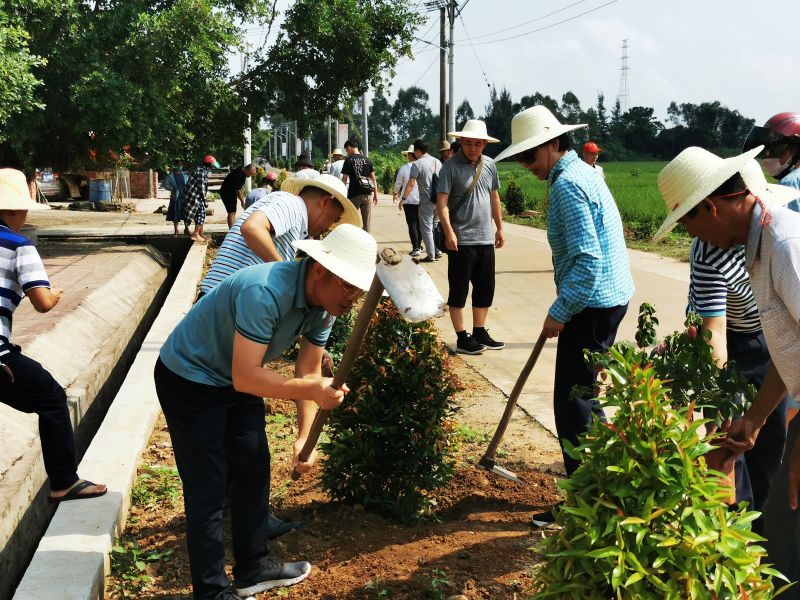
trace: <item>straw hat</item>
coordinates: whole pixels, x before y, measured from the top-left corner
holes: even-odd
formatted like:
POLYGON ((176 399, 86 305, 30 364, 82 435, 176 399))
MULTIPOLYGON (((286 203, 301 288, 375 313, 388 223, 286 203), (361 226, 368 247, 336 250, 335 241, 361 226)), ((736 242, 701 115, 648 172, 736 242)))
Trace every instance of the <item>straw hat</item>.
POLYGON ((665 203, 668 214, 661 226, 654 236, 652 241, 660 241, 671 231, 680 219, 732 176, 743 169, 764 147, 760 146, 740 155, 725 160, 702 148, 696 147, 688 147, 663 168, 658 177, 658 186, 665 203))
POLYGON ((332 151, 331 156, 333 157, 335 156, 339 156, 344 157, 346 153, 340 148, 337 148, 332 151))
POLYGON ((41 210, 49 208, 47 205, 37 203, 32 199, 26 178, 22 172, 14 169, 6 168, 0 169, 0 210, 41 210))
POLYGON ((466 121, 461 132, 448 132, 448 136, 459 138, 481 139, 491 143, 498 143, 499 140, 487 134, 485 121, 474 119, 466 121))
POLYGON ((281 187, 281 191, 285 191, 297 195, 307 186, 313 186, 324 190, 333 195, 339 202, 343 206, 344 210, 336 225, 349 224, 359 227, 363 226, 360 213, 347 197, 347 190, 343 182, 337 177, 327 174, 318 174, 313 178, 292 177, 284 181, 281 187))
POLYGON ((543 106, 534 106, 519 113, 514 116, 511 123, 512 144, 496 157, 494 161, 499 161, 524 151, 534 148, 557 138, 563 134, 577 129, 587 127, 586 124, 569 125, 560 123, 549 109, 543 106))
POLYGON ((400 153, 404 155, 413 154, 414 152, 414 146, 412 143, 408 148, 407 150, 404 150, 400 152, 400 153))
POLYGON ((756 160, 749 160, 740 171, 742 177, 750 192, 768 204, 773 204, 784 205, 795 199, 800 198, 800 190, 789 186, 777 184, 772 184, 768 183, 760 166, 756 160))
POLYGON ((343 224, 335 229, 321 240, 306 239, 293 241, 292 245, 312 257, 329 271, 343 279, 347 282, 363 290, 369 290, 375 275, 376 267, 377 243, 373 236, 359 227, 349 224, 343 224))
POLYGON ((441 142, 441 146, 439 147, 438 152, 442 152, 444 151, 451 150, 451 146, 449 141, 445 140, 441 142))

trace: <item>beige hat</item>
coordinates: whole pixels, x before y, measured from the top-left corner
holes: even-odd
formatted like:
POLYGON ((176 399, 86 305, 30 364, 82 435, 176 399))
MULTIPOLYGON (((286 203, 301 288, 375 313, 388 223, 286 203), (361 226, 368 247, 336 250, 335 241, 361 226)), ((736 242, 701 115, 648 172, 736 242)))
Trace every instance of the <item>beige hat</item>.
POLYGON ((400 152, 400 153, 404 155, 413 154, 414 152, 414 146, 412 143, 408 148, 407 150, 404 150, 400 152))
POLYGON ((332 151, 331 156, 340 156, 344 157, 346 154, 341 148, 337 148, 332 151))
POLYGON ((800 198, 800 189, 784 185, 768 183, 758 162, 754 159, 747 162, 744 167, 739 171, 748 189, 756 196, 768 204, 773 204, 784 205, 795 199, 800 198))
POLYGON ((306 239, 293 241, 292 245, 312 257, 329 271, 362 290, 368 290, 372 283, 376 270, 377 243, 374 237, 359 227, 349 224, 342 224, 321 240, 306 239))
POLYGON ((450 142, 445 140, 441 142, 441 146, 439 147, 438 152, 442 152, 444 151, 451 150, 451 147, 450 142))
POLYGON ((307 186, 312 186, 325 190, 334 196, 340 203, 343 206, 344 210, 336 225, 351 224, 361 228, 362 220, 360 213, 347 197, 347 190, 344 184, 339 178, 329 174, 322 174, 312 178, 307 178, 293 177, 284 181, 281 186, 281 191, 285 191, 297 195, 307 186))
POLYGON ((746 167, 751 160, 762 150, 764 146, 760 146, 740 155, 725 160, 702 148, 690 147, 684 150, 661 170, 658 177, 658 186, 665 203, 668 214, 661 226, 654 236, 653 241, 660 241, 672 230, 680 219, 732 176, 746 167))
POLYGON ((24 174, 20 171, 8 168, 2 168, 0 171, 0 210, 43 210, 49 208, 49 206, 35 202, 31 197, 27 181, 24 174))
POLYGON ((499 143, 498 139, 492 137, 487 134, 486 125, 484 121, 476 119, 467 120, 461 132, 448 132, 448 136, 459 138, 481 139, 491 143, 499 143))
POLYGON ((515 115, 511 122, 511 145, 504 150, 496 157, 494 161, 499 161, 530 149, 534 148, 557 138, 563 134, 577 129, 587 127, 586 123, 572 125, 560 123, 549 109, 543 106, 534 106, 515 115))

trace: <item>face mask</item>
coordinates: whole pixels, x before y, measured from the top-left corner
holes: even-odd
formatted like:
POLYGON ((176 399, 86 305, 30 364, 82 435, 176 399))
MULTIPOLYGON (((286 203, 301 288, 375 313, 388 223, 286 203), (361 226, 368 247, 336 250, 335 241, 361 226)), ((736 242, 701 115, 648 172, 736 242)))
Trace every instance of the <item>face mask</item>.
POLYGON ((762 168, 766 173, 774 177, 776 177, 791 165, 791 159, 784 163, 781 163, 779 158, 763 158, 758 160, 762 168))

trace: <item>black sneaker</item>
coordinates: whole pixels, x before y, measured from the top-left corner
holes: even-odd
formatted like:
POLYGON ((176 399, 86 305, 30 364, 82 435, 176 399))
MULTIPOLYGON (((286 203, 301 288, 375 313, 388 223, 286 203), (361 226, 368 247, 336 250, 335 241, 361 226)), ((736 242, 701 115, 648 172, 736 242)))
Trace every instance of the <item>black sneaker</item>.
POLYGON ((552 511, 555 508, 559 507, 562 503, 556 505, 545 511, 532 515, 531 520, 534 526, 539 527, 544 527, 549 525, 553 525, 556 521, 555 517, 552 511))
POLYGON ((482 354, 485 349, 483 345, 478 343, 471 335, 467 334, 457 340, 456 348, 456 352, 461 353, 475 355, 482 354))
POLYGON ((444 253, 440 250, 437 250, 435 254, 435 259, 438 260, 442 258, 443 254, 444 253))
POLYGON ((489 334, 487 330, 482 328, 473 330, 473 337, 478 343, 482 345, 488 350, 499 350, 504 348, 506 345, 502 342, 494 340, 489 334))
POLYGON ((236 593, 240 598, 251 596, 274 588, 294 585, 304 580, 311 571, 311 564, 306 561, 286 563, 277 559, 267 559, 263 568, 252 576, 245 578, 239 578, 235 581, 236 593))
POLYGON ((304 525, 300 522, 285 522, 270 513, 268 518, 267 535, 269 541, 273 541, 279 537, 296 530, 304 525))
POLYGON ((423 251, 421 248, 415 248, 408 254, 412 257, 415 257, 420 255, 423 251))
POLYGON ((436 258, 435 257, 429 254, 424 258, 418 261, 424 263, 431 263, 436 262, 436 258))

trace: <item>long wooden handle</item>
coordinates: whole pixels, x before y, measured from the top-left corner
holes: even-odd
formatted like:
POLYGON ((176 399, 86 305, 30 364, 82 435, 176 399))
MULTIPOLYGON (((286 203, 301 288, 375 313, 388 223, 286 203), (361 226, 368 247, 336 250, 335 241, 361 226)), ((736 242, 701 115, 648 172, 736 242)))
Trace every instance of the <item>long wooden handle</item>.
MULTIPOLYGON (((350 336, 340 363, 336 369, 332 385, 336 389, 341 389, 357 357, 362 342, 366 334, 369 324, 385 288, 376 274, 366 296, 350 336)), ((325 422, 330 411, 320 408, 316 414, 304 446, 299 455, 299 460, 303 462, 307 461, 314 449, 321 433, 325 422)), ((298 480, 302 475, 294 469, 292 475, 292 480, 298 480)))
POLYGON ((526 363, 517 379, 507 402, 504 413, 502 417, 495 433, 482 459, 480 460, 493 460, 496 451, 503 437, 515 409, 517 401, 527 380, 535 365, 539 357, 547 339, 546 335, 542 331, 526 363))

